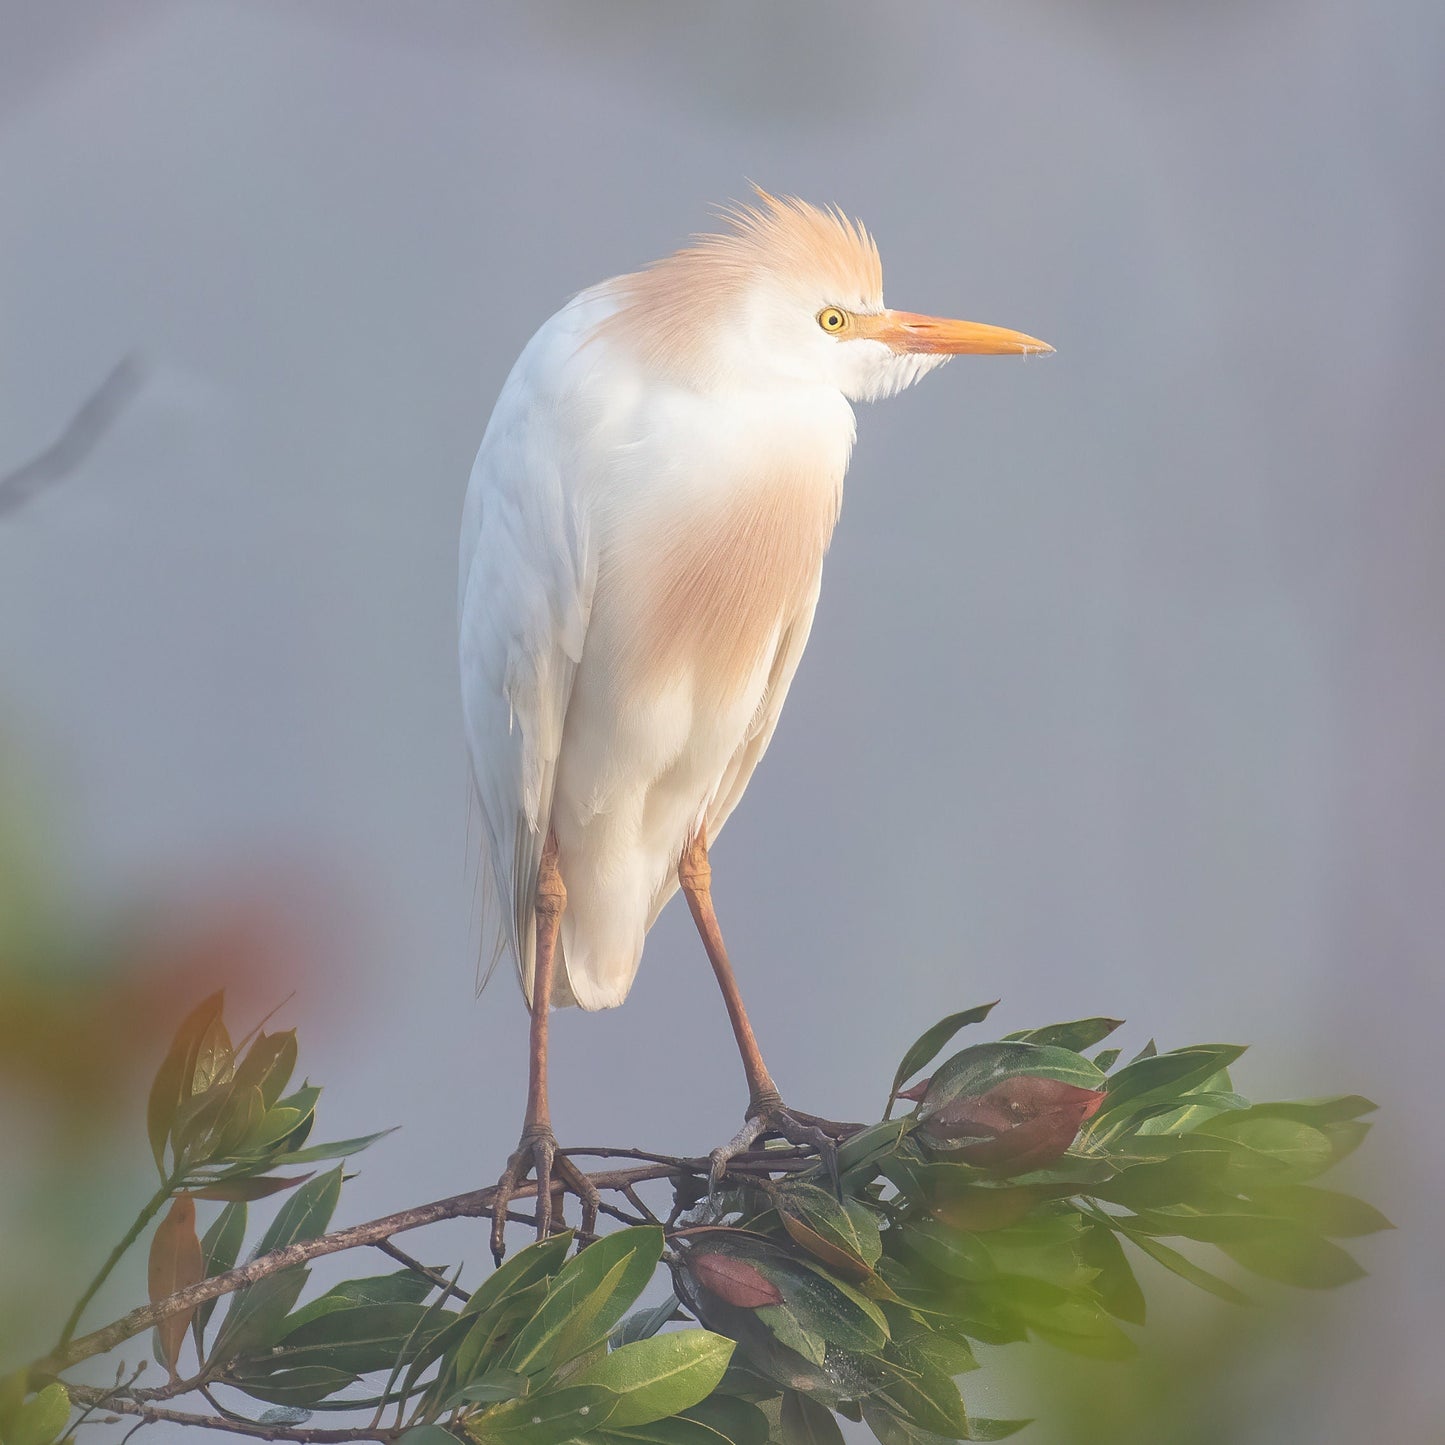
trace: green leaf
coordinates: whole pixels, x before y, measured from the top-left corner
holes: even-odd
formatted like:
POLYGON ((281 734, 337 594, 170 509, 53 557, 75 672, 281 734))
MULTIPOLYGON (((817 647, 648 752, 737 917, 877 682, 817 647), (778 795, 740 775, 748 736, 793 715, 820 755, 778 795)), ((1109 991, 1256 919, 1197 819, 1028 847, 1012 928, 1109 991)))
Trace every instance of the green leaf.
POLYGON ((510 1256, 486 1278, 463 1307, 462 1315, 482 1314, 504 1300, 536 1282, 553 1276, 562 1269, 574 1239, 573 1233, 569 1229, 528 1246, 510 1256))
POLYGON ((338 1201, 342 1180, 342 1170, 338 1167, 309 1181, 286 1201, 262 1236, 257 1254, 268 1254, 291 1244, 316 1238, 325 1232, 338 1201))
POLYGON ((497 1369, 488 1371, 458 1391, 453 1403, 497 1403, 519 1398, 526 1395, 530 1383, 526 1377, 513 1371, 497 1369))
POLYGON ((554 1279, 540 1310, 518 1335, 504 1363, 528 1375, 551 1370, 603 1341, 650 1282, 661 1254, 665 1236, 657 1226, 635 1226, 604 1237, 570 1260, 554 1279))
POLYGON ((342 1281, 317 1297, 288 1318, 286 1323, 288 1332, 326 1314, 364 1304, 387 1304, 391 1303, 420 1304, 434 1287, 430 1281, 407 1268, 386 1274, 342 1281))
POLYGON ((856 1132, 841 1142, 837 1150, 837 1165, 845 1187, 854 1191, 876 1175, 878 1163, 892 1154, 912 1127, 910 1119, 885 1121, 856 1132))
POLYGON ((1078 1053, 1100 1042, 1123 1025, 1124 1020, 1096 1017, 1051 1025, 1025 1032, 1019 1037, 1024 1041, 1045 1045, 1055 1046, 1078 1053))
MULTIPOLYGON (((862 1409, 863 1417, 882 1445, 947 1445, 949 1438, 920 1428, 876 1402, 864 1402, 862 1409)), ((970 1441, 991 1441, 1005 1438, 1024 1428, 1030 1420, 996 1420, 970 1416, 967 1433, 958 1437, 970 1441)))
POLYGON ((1350 1195, 1303 1184, 1283 1184, 1251 1191, 1251 1204, 1266 1213, 1290 1220, 1328 1238, 1358 1237, 1395 1227, 1382 1213, 1371 1205, 1350 1195))
POLYGON ((183 1020, 156 1075, 149 1095, 147 1111, 147 1131, 158 1171, 165 1178, 165 1146, 177 1109, 192 1093, 191 1083, 202 1038, 220 1016, 224 1000, 224 994, 218 991, 204 1000, 183 1020))
POLYGON ((974 1233, 961 1231, 930 1221, 918 1221, 907 1227, 900 1240, 901 1246, 932 1270, 939 1271, 959 1279, 972 1281, 992 1276, 997 1272, 990 1254, 980 1238, 974 1233))
POLYGON ((715 1445, 768 1445, 769 1427, 767 1418, 759 1408, 743 1400, 715 1394, 686 1411, 680 1418, 706 1427, 722 1438, 715 1445))
POLYGON ((1287 1171, 1293 1181, 1311 1177, 1329 1166, 1334 1152, 1328 1136, 1309 1124, 1284 1118, 1257 1115, 1251 1110, 1214 1117, 1193 1131, 1194 1135, 1225 1140, 1236 1150, 1236 1166, 1263 1168, 1275 1177, 1287 1171))
MULTIPOLYGON (((262 1278, 236 1294, 212 1350, 212 1359, 221 1361, 268 1346, 298 1297, 306 1279, 306 1268, 299 1265, 262 1278)), ((340 1167, 307 1182, 287 1199, 263 1235, 256 1252, 261 1256, 301 1241, 313 1239, 324 1233, 339 1198, 342 1177, 340 1167)), ((279 1400, 275 1403, 306 1403, 302 1401, 279 1400)))
POLYGON ((968 1441, 994 1441, 1006 1438, 1015 1434, 1033 1422, 1031 1419, 993 1419, 974 1416, 970 1416, 968 1441))
POLYGON ((495 1374, 494 1362, 504 1357, 517 1335, 538 1313, 547 1294, 549 1281, 543 1277, 518 1286, 504 1297, 496 1299, 478 1315, 468 1315, 465 1309, 435 1346, 443 1356, 441 1367, 426 1397, 428 1409, 450 1400, 455 1388, 467 1385, 482 1374, 495 1374))
POLYGON ((1349 1121, 1376 1110, 1378 1106, 1367 1098, 1357 1095, 1347 1095, 1316 1099, 1255 1104, 1252 1111, 1257 1116, 1272 1116, 1293 1119, 1319 1127, 1349 1121))
POLYGON ((298 1129, 312 1115, 296 1106, 279 1103, 269 1107, 250 1135, 242 1143, 240 1149, 247 1156, 253 1158, 266 1158, 280 1149, 284 1140, 298 1129))
POLYGON ((398 1125, 374 1133, 331 1143, 313 1145, 287 1152, 281 1156, 281 1162, 288 1166, 303 1163, 309 1163, 348 1158, 363 1151, 371 1145, 395 1131, 398 1125))
POLYGON ((979 1365, 972 1349, 965 1339, 952 1336, 932 1327, 913 1311, 897 1305, 884 1305, 890 1331, 890 1358, 896 1358, 906 1366, 925 1365, 935 1368, 952 1377, 978 1369, 979 1365))
POLYGON ((1143 1105, 1178 1098, 1231 1064, 1244 1053, 1243 1046, 1214 1044, 1194 1046, 1161 1054, 1143 1055, 1107 1078, 1107 1098, 1088 1127, 1089 1134, 1096 1136, 1104 1132, 1100 1121, 1117 1122, 1123 1115, 1136 1113, 1143 1105))
POLYGON ((278 1370, 272 1373, 236 1373, 235 1380, 238 1386, 255 1399, 285 1406, 314 1407, 329 1397, 355 1383, 358 1377, 343 1370, 326 1366, 311 1365, 299 1368, 278 1370))
POLYGON ((244 1141, 243 1148, 250 1154, 266 1154, 283 1147, 292 1152, 299 1148, 314 1122, 316 1108, 321 1094, 320 1087, 305 1084, 269 1106, 253 1135, 244 1141))
POLYGON ((954 1439, 966 1438, 968 1427, 967 1417, 959 1390, 955 1382, 941 1371, 925 1367, 916 1373, 916 1377, 895 1380, 882 1393, 882 1397, 909 1421, 923 1429, 954 1439))
POLYGON ((798 1391, 788 1390, 783 1393, 780 1417, 780 1445, 843 1445, 843 1435, 832 1411, 798 1391))
MULTIPOLYGON (((843 1350, 871 1354, 887 1343, 887 1322, 877 1304, 806 1256, 791 1254, 772 1242, 742 1233, 719 1231, 697 1247, 705 1259, 716 1255, 743 1262, 781 1295, 781 1303, 766 1304, 748 1311, 788 1346, 816 1364, 821 1364, 822 1341, 843 1350)), ((714 1312, 720 1300, 708 1305, 714 1312)))
MULTIPOLYGON (((1110 1048, 1099 1052, 1093 1059, 1095 1066, 1106 1073, 1112 1068, 1119 1058, 1121 1050, 1115 1048, 1110 1048)), ((1001 1422, 1005 1423, 1017 1423, 1015 1422, 1001 1422)))
POLYGON ((1130 1230, 1126 1235, 1136 1247, 1175 1274, 1209 1293, 1234 1304, 1249 1305, 1253 1303, 1250 1297, 1232 1285, 1209 1272, 1178 1252, 1154 1239, 1130 1230))
POLYGON ((905 1053, 894 1078, 884 1119, 888 1120, 900 1089, 907 1080, 927 1066, 950 1040, 965 1026, 983 1021, 997 1004, 998 999, 948 1016, 928 1028, 905 1053))
POLYGON ((1120 1222, 1131 1232, 1162 1236, 1176 1236, 1219 1245, 1280 1237, 1292 1227, 1275 1217, 1251 1210, 1249 1205, 1224 1197, 1207 1207, 1181 1206, 1157 1210, 1140 1209, 1120 1222))
POLYGON ((1175 1134, 1194 1130, 1206 1121, 1221 1113, 1249 1108, 1249 1101, 1239 1094, 1202 1089, 1184 1095, 1184 1101, 1176 1107, 1161 1106, 1163 1111, 1143 1119, 1134 1131, 1136 1136, 1175 1134))
POLYGON ((467 1429, 479 1442, 504 1442, 508 1445, 562 1445, 566 1441, 585 1438, 604 1427, 621 1401, 615 1394, 598 1386, 566 1386, 542 1394, 503 1403, 467 1420, 467 1429))
POLYGON ((265 1115, 266 1107, 260 1088, 252 1084, 243 1084, 238 1078, 231 1081, 229 1098, 217 1119, 208 1153, 210 1161, 230 1159, 265 1115))
POLYGON ((723 1437, 707 1428, 677 1417, 673 1417, 645 1425, 622 1430, 605 1429, 583 1437, 589 1445, 722 1445, 723 1437))
POLYGON ((841 1203, 828 1191, 802 1181, 790 1183, 772 1194, 773 1202, 787 1232, 802 1247, 831 1267, 854 1278, 869 1277, 882 1253, 882 1242, 878 1223, 872 1212, 854 1198, 841 1203))
POLYGON ((51 1383, 21 1406, 5 1437, 6 1445, 49 1445, 63 1434, 69 1420, 71 1407, 67 1390, 61 1383, 51 1383))
POLYGON ((782 1304, 762 1306, 754 1311, 755 1316, 786 1349, 793 1351, 814 1365, 821 1367, 826 1363, 827 1341, 821 1332, 804 1326, 794 1311, 782 1304))
POLYGON ((234 1052, 231 1039, 218 1009, 199 1037, 190 1084, 190 1093, 195 1094, 203 1093, 214 1087, 231 1081, 234 1073, 234 1052))
POLYGON ((393 1301, 384 1303, 359 1303, 304 1316, 296 1325, 287 1320, 280 1335, 257 1362, 291 1369, 314 1365, 327 1365, 359 1375, 393 1368, 404 1350, 403 1365, 448 1323, 448 1311, 432 1311, 421 1303, 393 1301))
POLYGON ((912 1423, 886 1404, 870 1398, 862 1402, 862 1417, 881 1445, 946 1445, 950 1438, 924 1429, 912 1423))
POLYGON ((1364 1276, 1365 1272, 1347 1251, 1319 1236, 1290 1232, 1256 1240, 1221 1243, 1220 1248, 1238 1263, 1255 1274, 1275 1281, 1312 1289, 1328 1288, 1344 1284, 1364 1276))
POLYGON ((261 1093, 264 1108, 268 1109, 279 1100, 298 1061, 295 1029, 281 1032, 259 1035, 237 1067, 235 1076, 238 1086, 256 1086, 261 1093))
POLYGON ((1330 1139, 1332 1150, 1332 1165, 1336 1165, 1356 1149, 1368 1134, 1371 1125, 1356 1121, 1340 1121, 1319 1124, 1321 1131, 1330 1139))
POLYGON ((224 1080, 205 1092, 196 1094, 183 1101, 177 1110, 171 1128, 172 1147, 177 1169, 183 1177, 212 1160, 230 1106, 233 1089, 232 1081, 224 1080))
MULTIPOLYGON (((799 1258, 795 1263, 827 1290, 842 1298, 852 1309, 849 1318, 849 1329, 857 1331, 855 1343, 839 1336, 836 1312, 832 1329, 825 1334, 829 1341, 845 1349, 861 1350, 866 1353, 882 1347, 888 1339, 888 1325, 880 1304, 866 1295, 857 1287, 811 1259, 799 1258), (860 1326, 857 1319, 860 1314, 866 1322, 860 1326)), ((792 1294, 783 1286, 785 1299, 796 1299, 798 1295, 792 1294)))
POLYGON ((234 1294, 228 1311, 209 1352, 210 1364, 224 1363, 240 1355, 265 1348, 277 1336, 306 1283, 308 1271, 304 1265, 297 1265, 261 1279, 234 1294))
POLYGON ((1090 1192, 1094 1197, 1139 1210, 1207 1199, 1221 1190, 1231 1163, 1231 1152, 1221 1145, 1214 1148, 1197 1148, 1156 1161, 1137 1164, 1123 1169, 1111 1180, 1097 1184, 1090 1192))
POLYGON ((397 1445, 459 1445, 459 1437, 439 1425, 433 1424, 424 1424, 413 1427, 400 1437, 397 1445))
POLYGON ((653 1337, 674 1317, 679 1307, 679 1301, 675 1293, 670 1292, 664 1301, 653 1307, 639 1310, 626 1317, 610 1339, 615 1348, 653 1337))
MULTIPOLYGON (((247 1220, 247 1210, 245 1202, 234 1202, 222 1209, 202 1238, 202 1253, 205 1278, 227 1272, 234 1267, 244 1240, 247 1220)), ((218 1301, 210 1298, 198 1306, 192 1322, 193 1334, 198 1358, 203 1358, 202 1351, 204 1331, 218 1301)))
POLYGON ((1114 1323, 1093 1300, 1081 1299, 1055 1310, 1049 1318, 1031 1321, 1031 1327, 1038 1336, 1060 1348, 1088 1358, 1111 1360, 1129 1359, 1137 1353, 1135 1342, 1114 1323))
POLYGON ((728 1445, 729 1437, 710 1425, 684 1416, 673 1416, 647 1424, 619 1429, 610 1428, 585 1437, 588 1444, 605 1445, 728 1445))
POLYGON ((622 1346, 569 1380, 569 1384, 596 1384, 616 1392, 622 1400, 607 1422, 614 1429, 644 1424, 684 1411, 706 1398, 720 1381, 733 1352, 735 1342, 702 1329, 668 1333, 622 1346))
POLYGON ((1080 1257, 1085 1264, 1097 1271, 1091 1287, 1109 1313, 1122 1320, 1141 1325, 1145 1322, 1145 1300, 1131 1266, 1114 1231, 1106 1225, 1094 1221, 1086 1228, 1081 1240, 1080 1257))

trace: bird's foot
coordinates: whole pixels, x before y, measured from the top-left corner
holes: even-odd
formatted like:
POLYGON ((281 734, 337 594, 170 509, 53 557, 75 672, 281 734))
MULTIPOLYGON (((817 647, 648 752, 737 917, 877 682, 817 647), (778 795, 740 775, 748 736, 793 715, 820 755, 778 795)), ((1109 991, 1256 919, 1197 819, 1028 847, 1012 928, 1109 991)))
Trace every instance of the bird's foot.
POLYGON ((581 1205, 581 1232, 588 1235, 595 1231, 600 1199, 596 1186, 564 1155, 559 1154, 555 1136, 548 1125, 525 1128, 518 1147, 510 1157, 498 1183, 492 1205, 491 1250, 496 1264, 500 1265, 505 1255, 504 1231, 508 1218, 508 1205, 525 1183, 529 1175, 535 1172, 536 1238, 543 1239, 564 1225, 560 1203, 554 1221, 553 1206, 554 1175, 564 1194, 569 1191, 577 1195, 581 1205))
POLYGON ((750 1103, 745 1124, 732 1140, 710 1153, 710 1185, 715 1192, 726 1174, 731 1161, 749 1150, 760 1140, 779 1137, 792 1145, 814 1149, 835 1194, 840 1187, 837 1157, 838 1138, 851 1132, 851 1126, 835 1125, 824 1119, 788 1109, 776 1092, 755 1096, 750 1103))

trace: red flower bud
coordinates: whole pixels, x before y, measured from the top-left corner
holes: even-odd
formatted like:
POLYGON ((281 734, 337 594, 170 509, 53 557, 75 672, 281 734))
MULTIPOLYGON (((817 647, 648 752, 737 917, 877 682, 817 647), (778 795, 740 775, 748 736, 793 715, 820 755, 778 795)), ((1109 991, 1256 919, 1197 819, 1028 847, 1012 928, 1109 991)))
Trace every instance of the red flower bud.
POLYGON ((1004 1174, 1019 1174, 1040 1168, 1061 1156, 1070 1146, 1083 1123, 1098 1110, 1106 1094, 1052 1079, 1022 1074, 1006 1078, 981 1094, 956 1096, 928 1114, 919 1127, 924 1143, 947 1150, 950 1156, 1004 1174), (957 1146, 964 1139, 978 1142, 957 1146))
POLYGON ((737 1307, 753 1309, 780 1303, 783 1297, 777 1287, 757 1268, 743 1260, 719 1253, 689 1254, 686 1262, 688 1270, 695 1282, 727 1303, 737 1307))

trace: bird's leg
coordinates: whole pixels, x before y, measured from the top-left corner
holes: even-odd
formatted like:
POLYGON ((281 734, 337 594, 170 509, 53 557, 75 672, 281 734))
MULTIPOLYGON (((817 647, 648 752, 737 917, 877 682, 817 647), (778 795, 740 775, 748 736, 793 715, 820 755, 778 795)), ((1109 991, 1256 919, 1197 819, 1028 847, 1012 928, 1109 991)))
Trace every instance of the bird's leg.
POLYGON ((760 1138, 774 1134, 792 1143, 813 1147, 836 1184, 836 1140, 808 1116, 800 1116, 787 1109, 765 1063, 753 1031, 725 947, 711 897, 711 875, 705 828, 701 828, 687 845, 679 861, 678 878, 722 993, 746 1075, 750 1095, 744 1127, 729 1143, 711 1152, 711 1172, 714 1185, 721 1179, 730 1160, 751 1147, 760 1138))
POLYGON ((595 1186, 564 1156, 559 1156, 550 1120, 547 1074, 549 1021, 556 945, 567 894, 558 865, 556 836, 549 832, 542 854, 536 891, 536 940, 529 1048, 529 1083, 523 1129, 518 1149, 511 1155, 497 1187, 492 1207, 491 1251, 498 1265, 505 1252, 504 1234, 508 1203, 534 1169, 536 1176, 536 1237, 546 1238, 552 1227, 552 1177, 554 1166, 565 1187, 570 1186, 582 1202, 582 1231, 590 1233, 595 1226, 599 1197, 595 1186))

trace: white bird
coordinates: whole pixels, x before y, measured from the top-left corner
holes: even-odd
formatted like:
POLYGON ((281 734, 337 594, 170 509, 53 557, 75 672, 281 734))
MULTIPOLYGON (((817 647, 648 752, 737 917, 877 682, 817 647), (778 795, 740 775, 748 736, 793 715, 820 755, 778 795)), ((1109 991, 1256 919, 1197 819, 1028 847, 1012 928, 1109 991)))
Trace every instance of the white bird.
POLYGON ((826 1147, 812 1123, 785 1110, 750 1029, 711 905, 707 853, 767 749, 809 633, 856 429, 852 403, 893 395, 956 353, 1048 353, 1049 345, 1015 331, 885 309, 879 252, 866 230, 840 213, 759 191, 756 203, 724 211, 726 227, 649 266, 583 291, 541 326, 512 368, 485 432, 467 490, 460 546, 460 660, 465 725, 480 809, 486 894, 498 903, 499 948, 514 957, 532 1016, 528 1102, 521 1142, 501 1180, 492 1244, 500 1259, 506 1202, 536 1166, 539 1234, 550 1228, 552 1168, 591 1205, 596 1195, 555 1147, 546 1090, 548 1005, 614 1008, 627 998, 649 928, 679 885, 684 889, 727 1005, 751 1092, 744 1131, 714 1157, 715 1168, 766 1132, 826 1147))

